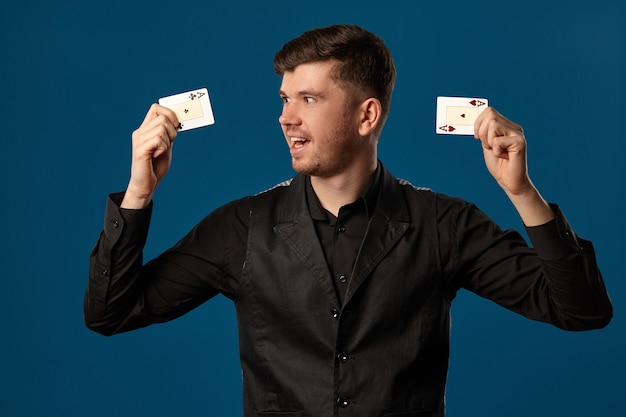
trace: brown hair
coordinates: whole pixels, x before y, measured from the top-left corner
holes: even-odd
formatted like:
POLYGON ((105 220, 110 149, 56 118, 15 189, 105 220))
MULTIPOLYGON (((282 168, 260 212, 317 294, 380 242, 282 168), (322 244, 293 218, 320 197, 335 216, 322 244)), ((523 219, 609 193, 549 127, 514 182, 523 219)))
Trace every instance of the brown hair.
POLYGON ((366 97, 357 97, 359 100, 370 96, 380 100, 382 109, 381 120, 378 131, 380 132, 389 112, 391 97, 396 75, 393 59, 389 50, 380 37, 358 26, 343 24, 310 30, 287 43, 276 54, 274 60, 274 69, 277 74, 282 76, 286 72, 294 70, 299 65, 313 62, 334 60, 339 61, 331 76, 351 94, 356 91, 356 96, 366 95, 366 97))

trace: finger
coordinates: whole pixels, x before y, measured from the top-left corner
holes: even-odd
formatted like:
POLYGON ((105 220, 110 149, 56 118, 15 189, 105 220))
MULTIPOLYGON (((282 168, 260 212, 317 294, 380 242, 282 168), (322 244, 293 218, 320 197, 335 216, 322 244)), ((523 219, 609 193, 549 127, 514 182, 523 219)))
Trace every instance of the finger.
POLYGON ((476 140, 481 140, 482 144, 489 149, 490 147, 487 140, 488 139, 489 127, 490 121, 495 119, 498 114, 492 107, 488 107, 482 112, 481 112, 475 121, 474 126, 474 136, 476 140))
POLYGON ((155 115, 152 119, 148 120, 144 123, 136 130, 135 135, 139 137, 148 138, 156 133, 163 133, 167 135, 170 140, 174 140, 178 133, 176 125, 172 124, 170 119, 164 115, 155 115), (160 128, 163 132, 158 131, 160 128))
POLYGON ((173 143, 166 134, 162 134, 154 137, 154 141, 152 143, 152 159, 156 159, 170 150, 173 145, 173 143))
POLYGON ((160 116, 161 120, 155 119, 149 121, 147 126, 144 126, 133 133, 133 154, 140 159, 151 158, 156 158, 164 153, 170 148, 177 133, 176 129, 170 124, 168 120, 160 116))
POLYGON ((156 153, 160 154, 169 148, 177 134, 176 129, 168 122, 166 123, 160 123, 152 127, 152 129, 145 133, 146 145, 155 152, 154 157, 157 157, 156 153))
POLYGON ((507 159, 507 154, 509 147, 513 145, 516 141, 511 134, 512 132, 508 129, 506 129, 503 122, 504 118, 502 117, 487 120, 485 124, 486 128, 486 149, 491 150, 494 156, 501 158, 507 159))
POLYGON ((520 125, 517 124, 504 117, 494 109, 488 106, 479 116, 475 122, 475 138, 481 140, 484 146, 488 149, 492 148, 494 138, 501 136, 523 135, 523 130, 520 125))
POLYGON ((497 136, 490 139, 491 150, 492 154, 497 158, 508 159, 508 154, 507 150, 512 143, 506 139, 510 139, 510 137, 502 136, 497 136))
POLYGON ((476 139, 481 141, 482 145, 485 149, 491 149, 490 136, 490 126, 492 122, 495 118, 497 113, 493 108, 487 107, 478 117, 475 122, 474 127, 474 136, 476 139))
POLYGON ((153 159, 158 159, 159 157, 167 152, 173 148, 173 143, 171 142, 168 143, 165 139, 161 142, 161 146, 160 146, 154 151, 153 155, 153 159))
POLYGON ((172 142, 176 137, 178 133, 178 122, 175 115, 172 111, 172 113, 174 116, 175 123, 172 123, 170 118, 164 115, 159 115, 156 119, 157 121, 161 121, 161 123, 166 129, 168 137, 172 142), (164 119, 159 119, 159 118, 163 118, 164 119))
POLYGON ((150 108, 146 115, 142 124, 145 124, 158 117, 161 116, 165 117, 173 126, 178 127, 179 123, 178 119, 175 113, 170 109, 166 107, 160 105, 156 103, 153 103, 150 108))
POLYGON ((520 135, 508 135, 504 136, 496 136, 491 139, 491 151, 494 156, 503 159, 510 160, 517 157, 516 155, 524 155, 526 147, 526 143, 524 137, 520 135))
POLYGON ((158 115, 158 105, 159 104, 153 103, 146 114, 142 124, 143 125, 147 124, 147 123, 158 115))
POLYGON ((491 117, 490 114, 493 110, 493 108, 488 106, 486 109, 479 114, 474 123, 474 135, 475 139, 480 139, 481 137, 481 130, 483 127, 485 123, 484 122, 487 118, 491 117))
POLYGON ((486 128, 486 141, 489 147, 488 147, 492 152, 496 156, 502 152, 499 145, 500 141, 498 139, 501 135, 499 128, 499 123, 496 118, 492 118, 487 120, 485 124, 486 128), (495 145, 496 149, 493 149, 495 145))

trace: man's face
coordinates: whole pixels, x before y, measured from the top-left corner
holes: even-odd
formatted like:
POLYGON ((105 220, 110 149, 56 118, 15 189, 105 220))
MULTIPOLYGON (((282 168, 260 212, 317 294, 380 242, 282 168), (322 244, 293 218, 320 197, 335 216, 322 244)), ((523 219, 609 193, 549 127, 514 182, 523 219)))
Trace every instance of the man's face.
POLYGON ((280 94, 283 101, 283 110, 279 120, 290 150, 294 171, 310 175, 327 178, 341 173, 349 167, 359 150, 361 139, 358 134, 358 117, 357 106, 349 104, 348 93, 329 76, 336 62, 326 61, 303 64, 284 74, 280 90, 280 94))

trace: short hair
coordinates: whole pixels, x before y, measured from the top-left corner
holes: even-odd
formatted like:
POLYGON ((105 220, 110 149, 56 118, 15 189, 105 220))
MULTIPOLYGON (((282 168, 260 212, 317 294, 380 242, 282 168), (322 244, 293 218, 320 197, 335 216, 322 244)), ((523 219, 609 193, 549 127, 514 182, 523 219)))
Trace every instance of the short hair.
POLYGON ((276 54, 274 60, 274 69, 277 74, 282 76, 286 72, 293 71, 298 65, 314 62, 336 60, 337 64, 330 76, 350 93, 349 87, 361 92, 369 97, 373 97, 381 101, 381 122, 378 129, 379 133, 389 113, 391 97, 396 76, 396 72, 391 53, 381 38, 374 34, 356 25, 343 24, 309 30, 298 37, 285 44, 276 54))

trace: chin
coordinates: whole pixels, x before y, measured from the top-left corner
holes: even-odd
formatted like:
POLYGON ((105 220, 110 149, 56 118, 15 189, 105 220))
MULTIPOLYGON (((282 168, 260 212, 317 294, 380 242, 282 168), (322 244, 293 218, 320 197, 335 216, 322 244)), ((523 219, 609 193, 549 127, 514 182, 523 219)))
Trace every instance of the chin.
POLYGON ((305 175, 314 176, 319 175, 320 169, 320 167, 316 165, 312 164, 308 164, 299 162, 295 160, 292 160, 292 168, 298 173, 305 175))

